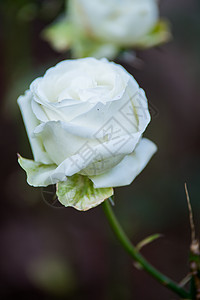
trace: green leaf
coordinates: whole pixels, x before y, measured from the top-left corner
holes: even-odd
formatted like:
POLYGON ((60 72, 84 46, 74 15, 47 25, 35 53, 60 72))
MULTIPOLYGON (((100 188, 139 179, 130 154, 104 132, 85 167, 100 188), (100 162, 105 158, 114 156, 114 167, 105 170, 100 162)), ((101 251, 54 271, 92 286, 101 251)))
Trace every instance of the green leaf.
POLYGON ((140 242, 138 243, 136 247, 139 252, 144 246, 145 246, 151 243, 155 240, 163 236, 160 234, 155 234, 150 236, 149 236, 140 242))
POLYGON ((135 45, 138 48, 144 48, 142 49, 148 48, 159 45, 168 41, 172 38, 172 36, 170 30, 170 26, 168 22, 164 20, 160 20, 156 25, 151 32, 140 39, 135 45))
POLYGON ((70 206, 76 208, 77 210, 84 211, 89 210, 89 209, 98 205, 108 198, 112 196, 114 192, 112 188, 95 188, 91 180, 87 176, 76 174, 67 178, 67 181, 57 183, 57 195, 60 202, 66 207, 70 206))

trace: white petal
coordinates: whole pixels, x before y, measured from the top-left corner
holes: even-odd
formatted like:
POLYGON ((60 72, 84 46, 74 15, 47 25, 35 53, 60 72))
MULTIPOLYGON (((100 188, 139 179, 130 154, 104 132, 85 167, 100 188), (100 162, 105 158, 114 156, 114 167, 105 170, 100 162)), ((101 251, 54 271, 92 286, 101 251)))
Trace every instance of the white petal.
POLYGON ((44 145, 46 150, 53 161, 58 165, 60 165, 67 158, 77 153, 79 149, 81 149, 86 142, 87 141, 84 136, 85 132, 81 127, 77 128, 76 126, 71 126, 71 124, 64 123, 59 121, 55 122, 54 121, 50 121, 45 123, 38 126, 35 130, 35 134, 42 139, 44 145))
MULTIPOLYGON (((122 156, 132 153, 141 136, 140 132, 138 132, 131 134, 123 127, 121 127, 113 117, 105 128, 104 126, 96 135, 92 135, 92 128, 86 128, 79 126, 74 126, 71 124, 67 124, 63 122, 56 122, 52 121, 38 126, 35 130, 35 134, 41 137, 46 150, 54 163, 58 165, 59 167, 64 165, 65 175, 70 176, 88 167, 91 169, 90 165, 97 161, 102 161, 110 158, 110 163, 114 166, 116 162, 116 156, 122 156), (114 126, 115 130, 111 130, 114 126)), ((102 170, 96 174, 105 172, 107 169, 105 164, 102 170)), ((87 169, 83 171, 87 171, 87 169)))
POLYGON ((18 100, 18 104, 20 108, 23 118, 27 133, 31 146, 34 158, 34 160, 40 162, 48 164, 48 163, 52 163, 48 155, 45 151, 42 142, 39 138, 34 136, 34 130, 39 124, 39 122, 33 113, 31 106, 32 97, 32 93, 28 90, 29 91, 26 91, 25 95, 19 97, 18 100))
POLYGON ((108 172, 104 174, 97 176, 90 177, 94 184, 96 188, 111 187, 115 187, 129 185, 135 178, 145 167, 153 155, 157 150, 157 148, 155 144, 149 140, 143 137, 139 143, 132 154, 126 156, 118 165, 113 168, 108 172))

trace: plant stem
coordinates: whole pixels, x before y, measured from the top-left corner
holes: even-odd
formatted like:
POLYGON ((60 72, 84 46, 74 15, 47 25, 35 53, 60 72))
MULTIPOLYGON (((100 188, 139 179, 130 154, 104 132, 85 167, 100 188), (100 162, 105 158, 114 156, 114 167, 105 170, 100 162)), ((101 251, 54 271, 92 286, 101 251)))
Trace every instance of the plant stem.
POLYGON ((138 251, 132 244, 126 235, 121 226, 116 218, 110 205, 109 200, 105 200, 102 205, 106 216, 114 232, 121 244, 124 248, 136 262, 138 262, 141 267, 153 277, 160 283, 177 294, 178 295, 183 299, 192 299, 189 293, 182 288, 176 283, 172 280, 163 274, 161 273, 150 264, 138 251))

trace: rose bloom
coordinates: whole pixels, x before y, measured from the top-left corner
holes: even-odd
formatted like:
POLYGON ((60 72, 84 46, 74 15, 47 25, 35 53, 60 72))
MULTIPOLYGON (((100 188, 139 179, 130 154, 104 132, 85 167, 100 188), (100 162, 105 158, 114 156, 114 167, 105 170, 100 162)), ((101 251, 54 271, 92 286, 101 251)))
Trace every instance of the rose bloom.
POLYGON ((100 58, 105 57, 111 59, 115 58, 119 54, 130 48, 137 49, 144 49, 159 45, 168 41, 171 37, 170 30, 168 22, 159 17, 159 11, 158 0, 68 0, 66 3, 66 12, 58 17, 55 21, 42 31, 42 37, 51 44, 54 49, 59 52, 64 52, 70 49, 73 58, 91 57, 100 58))
POLYGON ((159 17, 159 13, 157 0, 91 0, 69 0, 69 17, 72 23, 82 30, 88 36, 96 38, 104 42, 126 47, 135 45, 141 38, 149 33, 154 27, 158 21, 159 17))
POLYGON ((48 70, 44 76, 33 81, 25 95, 19 97, 18 101, 32 149, 34 160, 28 160, 20 157, 19 162, 28 175, 28 183, 33 186, 46 186, 60 182, 69 183, 75 174, 80 178, 87 178, 95 189, 129 185, 146 165, 156 150, 155 144, 142 136, 150 120, 147 101, 144 91, 140 88, 135 80, 123 67, 105 59, 98 60, 94 58, 83 58, 85 59, 69 60, 63 61, 48 70))

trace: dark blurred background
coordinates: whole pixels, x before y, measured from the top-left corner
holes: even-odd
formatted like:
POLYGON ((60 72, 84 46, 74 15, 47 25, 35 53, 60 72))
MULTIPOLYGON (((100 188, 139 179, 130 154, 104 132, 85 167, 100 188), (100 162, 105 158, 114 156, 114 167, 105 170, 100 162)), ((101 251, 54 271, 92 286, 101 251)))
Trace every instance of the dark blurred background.
MULTIPOLYGON (((115 239, 100 206, 87 212, 78 212, 71 208, 52 208, 43 199, 41 190, 28 186, 25 174, 17 163, 16 152, 22 153, 24 157, 31 158, 31 153, 21 117, 16 101, 18 96, 28 88, 31 81, 44 73, 46 69, 68 56, 53 51, 41 37, 41 31, 57 17, 64 9, 64 1, 60 0, 37 1, 21 0, 0 0, 0 102, 1 200, 0 223, 0 299, 7 299, 70 299, 113 299, 117 300, 142 299, 178 299, 178 297, 160 285, 143 272, 136 269, 131 260, 115 239)), ((198 235, 200 224, 199 216, 200 209, 200 83, 200 0, 162 0, 161 5, 161 15, 170 20, 174 39, 166 45, 154 49, 137 52, 138 56, 143 62, 139 69, 126 62, 120 61, 146 91, 152 109, 152 120, 145 134, 158 145, 158 151, 147 167, 130 186, 115 189, 115 211, 126 231, 135 244, 152 233, 162 233, 163 237, 144 248, 142 252, 156 267, 179 282, 188 272, 188 259, 190 239, 190 232, 186 199, 184 191, 184 181, 188 184, 198 235)))

